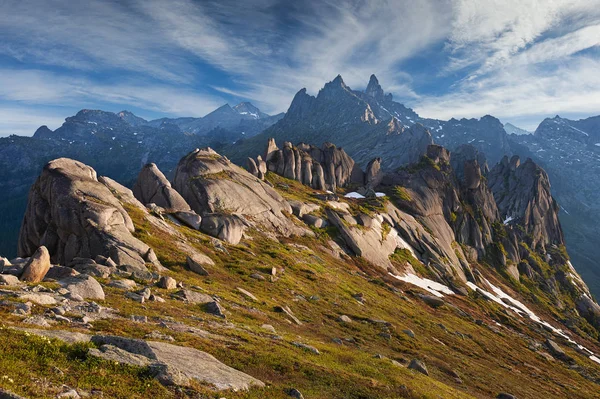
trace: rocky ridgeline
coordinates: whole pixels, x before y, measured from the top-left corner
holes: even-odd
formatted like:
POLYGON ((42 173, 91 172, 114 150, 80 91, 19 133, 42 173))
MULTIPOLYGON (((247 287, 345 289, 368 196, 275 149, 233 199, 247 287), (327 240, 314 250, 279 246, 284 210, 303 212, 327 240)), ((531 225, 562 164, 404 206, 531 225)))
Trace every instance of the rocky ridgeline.
MULTIPOLYGON (((142 168, 132 191, 106 177, 98 177, 93 168, 65 157, 47 163, 31 191, 19 239, 19 259, 1 259, 0 282, 16 288, 10 293, 26 303, 15 306, 14 313, 33 325, 49 327, 58 320, 88 329, 90 321, 115 317, 116 311, 96 304, 105 299, 104 286, 125 290, 125 298, 141 303, 165 301, 151 290, 154 284, 163 289, 180 289, 172 297, 187 303, 202 305, 204 311, 225 319, 226 312, 219 298, 186 288, 169 276, 151 247, 139 240, 129 212, 136 212, 172 241, 173 249, 186 254, 186 268, 204 277, 215 263, 208 255, 198 251, 173 225, 191 228, 213 237, 215 248, 227 252, 220 240, 232 245, 259 235, 275 240, 297 236, 314 236, 314 230, 333 225, 339 234, 329 237, 327 252, 338 258, 360 256, 376 267, 371 273, 386 276, 418 275, 424 268, 430 276, 456 294, 465 296, 472 285, 487 286, 481 269, 490 265, 516 281, 524 277, 542 289, 569 318, 579 317, 563 306, 566 295, 576 303, 579 314, 600 330, 600 309, 566 257, 556 204, 550 195, 548 178, 543 170, 529 159, 521 165, 517 158, 503 160, 490 171, 484 156, 473 147, 462 146, 453 153, 438 145, 429 145, 420 161, 392 172, 381 172, 381 159, 372 160, 364 173, 344 150, 327 143, 320 148, 304 144, 294 146, 286 142, 281 150, 270 139, 264 157, 248 160, 248 170, 242 169, 209 148, 194 150, 179 161, 172 184, 153 163, 142 168), (270 172, 295 180, 314 190, 309 200, 286 200, 265 177, 270 172), (56 306, 51 318, 31 315, 31 303, 56 306), (55 290, 29 284, 55 280, 60 288, 55 290), (356 192, 342 199, 335 192, 351 186, 356 192), (413 261, 391 262, 399 250, 413 261), (371 201, 368 208, 360 201, 371 201)), ((99 348, 90 349, 90 354, 117 362, 151 367, 157 379, 167 385, 189 385, 194 380, 212 384, 219 389, 243 389, 263 383, 228 367, 204 352, 159 342, 90 335, 65 338, 94 342, 99 348)), ((445 301, 429 295, 419 296, 432 307, 442 306, 445 301)), ((278 307, 295 325, 303 324, 287 307, 278 307)), ((257 300, 248 290, 237 288, 247 298, 257 300)), ((297 344, 313 352, 318 350, 304 344, 297 344)))
POLYGON ((368 189, 372 189, 378 185, 381 180, 382 174, 380 168, 380 158, 376 158, 368 164, 366 172, 362 171, 352 158, 348 156, 344 150, 330 143, 325 143, 321 148, 303 143, 294 146, 289 142, 285 142, 282 150, 277 147, 275 140, 270 138, 263 158, 259 155, 256 159, 248 158, 247 165, 248 171, 260 179, 264 179, 267 170, 292 180, 296 180, 316 190, 328 190, 334 192, 338 189, 352 185, 359 187, 364 186, 368 189))

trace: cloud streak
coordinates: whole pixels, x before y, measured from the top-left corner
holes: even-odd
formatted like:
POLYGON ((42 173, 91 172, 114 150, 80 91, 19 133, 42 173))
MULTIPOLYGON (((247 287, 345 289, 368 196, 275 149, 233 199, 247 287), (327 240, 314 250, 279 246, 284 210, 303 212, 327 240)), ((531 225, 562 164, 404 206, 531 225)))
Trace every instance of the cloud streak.
POLYGON ((121 104, 168 115, 202 115, 227 101, 251 100, 269 113, 285 111, 294 94, 304 86, 313 94, 339 73, 352 88, 362 89, 371 73, 376 73, 385 88, 428 117, 479 116, 487 113, 533 119, 549 113, 570 112, 576 107, 591 113, 599 113, 594 78, 587 76, 600 58, 600 0, 425 0, 311 1, 257 0, 247 1, 139 0, 111 1, 89 0, 83 5, 63 0, 49 0, 42 2, 7 0, 0 3, 0 37, 8 39, 0 41, 0 101, 33 109, 51 104, 85 105, 121 104))

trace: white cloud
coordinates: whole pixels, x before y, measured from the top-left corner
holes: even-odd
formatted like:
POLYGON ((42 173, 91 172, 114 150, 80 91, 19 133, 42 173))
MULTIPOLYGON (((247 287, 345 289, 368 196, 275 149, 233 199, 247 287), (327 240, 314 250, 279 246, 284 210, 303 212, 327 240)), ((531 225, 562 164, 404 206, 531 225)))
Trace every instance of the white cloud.
POLYGON ((523 120, 536 115, 541 122, 542 116, 551 116, 561 113, 582 113, 597 114, 600 109, 600 76, 597 72, 600 67, 600 60, 582 57, 558 68, 550 73, 523 66, 494 74, 486 78, 464 83, 458 91, 441 96, 422 98, 414 108, 424 116, 445 119, 456 117, 479 117, 485 114, 490 114, 503 119, 512 119, 519 118, 523 120))
POLYGON ((73 106, 82 108, 86 105, 100 102, 126 106, 134 106, 144 109, 169 114, 175 116, 203 116, 226 102, 222 99, 183 87, 156 84, 150 85, 144 82, 130 81, 123 81, 113 84, 99 83, 90 79, 78 77, 69 77, 45 71, 37 70, 0 69, 0 100, 27 104, 32 105, 49 104, 65 106, 73 106))
POLYGON ((14 134, 24 136, 31 136, 39 126, 46 125, 53 130, 57 128, 64 122, 64 118, 56 115, 56 111, 41 110, 35 107, 21 106, 2 106, 0 109, 0 137, 14 134))

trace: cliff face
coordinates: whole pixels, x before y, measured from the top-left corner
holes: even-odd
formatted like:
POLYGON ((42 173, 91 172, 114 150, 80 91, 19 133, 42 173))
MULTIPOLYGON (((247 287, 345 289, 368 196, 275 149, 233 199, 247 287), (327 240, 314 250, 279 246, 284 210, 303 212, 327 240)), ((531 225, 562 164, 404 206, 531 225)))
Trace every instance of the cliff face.
POLYGON ((518 156, 510 158, 506 157, 492 169, 489 175, 489 186, 493 192, 501 215, 506 224, 514 223, 523 226, 526 234, 531 236, 530 243, 531 247, 543 250, 549 245, 564 245, 564 239, 558 216, 559 207, 550 192, 550 183, 546 172, 531 160, 527 159, 522 165, 518 156))

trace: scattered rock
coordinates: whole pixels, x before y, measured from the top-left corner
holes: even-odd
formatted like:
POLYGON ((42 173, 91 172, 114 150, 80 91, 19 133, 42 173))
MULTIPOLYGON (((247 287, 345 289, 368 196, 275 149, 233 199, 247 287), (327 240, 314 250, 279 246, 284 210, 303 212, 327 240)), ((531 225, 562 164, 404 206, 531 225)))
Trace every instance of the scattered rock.
POLYGON ((213 300, 212 302, 209 302, 204 305, 204 309, 206 312, 222 318, 226 318, 225 312, 223 308, 218 302, 213 300))
POLYGON ((237 287, 237 290, 247 298, 255 302, 258 302, 258 300, 253 294, 246 290, 240 287, 237 287))
POLYGON ((0 285, 16 286, 20 284, 20 283, 19 279, 15 276, 11 275, 0 275, 0 285))
POLYGON ((177 288, 177 282, 174 278, 167 276, 163 276, 159 279, 158 283, 158 287, 169 290, 172 290, 177 288))
POLYGON ((70 267, 63 266, 57 265, 52 265, 49 270, 45 277, 45 280, 61 280, 70 277, 75 276, 80 274, 78 271, 70 267))
POLYGON ((274 327, 272 325, 268 324, 264 324, 260 327, 263 329, 268 331, 272 333, 276 333, 276 331, 274 327))
POLYGON ((257 280, 262 281, 266 280, 265 277, 258 273, 254 273, 250 275, 250 277, 257 280))
POLYGON ((208 276, 209 274, 207 270, 203 266, 209 265, 210 266, 214 266, 214 262, 207 256, 201 253, 197 253, 186 257, 186 262, 189 269, 193 272, 203 276, 208 276))
POLYGON ((184 289, 177 292, 172 295, 176 298, 192 304, 204 304, 216 301, 210 296, 206 294, 184 289))
POLYGON ((43 280, 51 266, 50 261, 50 256, 48 251, 45 246, 40 246, 35 253, 31 256, 29 260, 25 265, 23 269, 23 273, 20 277, 22 281, 31 282, 40 282, 43 280))
POLYGON ((550 339, 546 339, 546 345, 548 348, 551 354, 556 358, 563 361, 568 361, 572 360, 572 358, 564 352, 564 351, 557 343, 550 339))
POLYGON ((414 359, 409 363, 408 368, 419 372, 428 376, 429 374, 425 364, 421 361, 417 359, 414 359))
POLYGON ((129 290, 136 288, 137 286, 136 282, 132 280, 128 279, 120 279, 118 280, 111 280, 108 284, 108 286, 115 288, 129 290))
POLYGON ((287 394, 291 397, 295 398, 296 399, 304 399, 304 397, 300 391, 294 388, 287 390, 287 394))
POLYGON ((339 321, 345 323, 351 323, 352 321, 352 320, 349 316, 345 315, 340 315, 338 318, 339 321))
POLYGON ((314 347, 303 343, 297 342, 292 342, 292 345, 301 348, 310 352, 316 355, 320 355, 320 353, 318 349, 314 347))
POLYGON ((293 313, 289 307, 285 306, 276 306, 274 309, 275 311, 280 313, 284 313, 298 325, 302 325, 302 323, 293 313))
POLYGON ((437 308, 442 306, 446 303, 445 302, 444 300, 438 297, 430 295, 420 294, 419 293, 419 297, 428 305, 434 308, 437 308))
POLYGON ((80 399, 81 397, 75 389, 71 389, 69 390, 58 395, 57 394, 57 398, 63 399, 61 398, 72 399, 80 399))
POLYGON ((406 329, 402 330, 402 331, 411 338, 415 338, 415 333, 410 329, 406 329))
POLYGON ((511 394, 505 393, 499 393, 496 397, 496 399, 517 399, 517 397, 511 394))
POLYGON ((51 325, 43 316, 35 315, 37 316, 32 316, 23 320, 23 323, 30 324, 42 327, 51 327, 51 325))
POLYGON ((101 300, 105 300, 105 295, 101 285, 93 277, 86 275, 79 275, 60 281, 60 284, 65 288, 69 290, 72 295, 78 295, 84 299, 101 300))
POLYGON ((25 294, 21 294, 17 297, 25 301, 30 301, 40 305, 55 305, 57 302, 55 298, 54 297, 47 294, 33 293, 29 293, 25 294))
POLYGON ((4 389, 0 388, 0 399, 27 399, 23 397, 13 393, 4 389))

